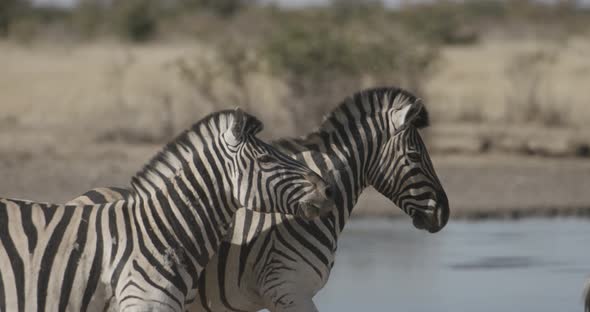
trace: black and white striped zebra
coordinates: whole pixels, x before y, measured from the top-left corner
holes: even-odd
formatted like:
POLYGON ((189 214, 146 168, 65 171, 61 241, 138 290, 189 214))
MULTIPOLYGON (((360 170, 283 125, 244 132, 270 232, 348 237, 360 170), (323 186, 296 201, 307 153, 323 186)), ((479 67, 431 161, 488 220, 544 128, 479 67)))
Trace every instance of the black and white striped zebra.
MULTIPOLYGON (((394 88, 382 88, 362 91, 348 98, 327 117, 318 130, 300 139, 285 139, 272 143, 275 147, 305 163, 332 183, 337 210, 333 215, 313 222, 307 222, 279 214, 267 214, 238 209, 233 228, 210 263, 199 283, 199 296, 190 311, 254 311, 265 308, 275 311, 317 311, 312 298, 326 283, 334 261, 338 238, 346 223, 358 198, 365 187, 372 186, 412 217, 415 227, 434 232, 441 230, 449 219, 449 207, 447 197, 431 163, 427 150, 417 129, 428 126, 428 115, 420 100, 405 90, 394 88)), ((127 196, 126 191, 97 190, 105 196, 127 196)))
POLYGON ((301 163, 281 153, 254 136, 263 126, 257 119, 238 110, 216 113, 206 117, 169 144, 132 179, 133 194, 122 200, 104 204, 80 206, 70 205, 64 206, 0 198, 0 311, 185 311, 188 298, 194 298, 198 279, 210 258, 217 250, 238 207, 301 215, 307 219, 326 214, 334 204, 326 195, 329 186, 316 174, 301 163))

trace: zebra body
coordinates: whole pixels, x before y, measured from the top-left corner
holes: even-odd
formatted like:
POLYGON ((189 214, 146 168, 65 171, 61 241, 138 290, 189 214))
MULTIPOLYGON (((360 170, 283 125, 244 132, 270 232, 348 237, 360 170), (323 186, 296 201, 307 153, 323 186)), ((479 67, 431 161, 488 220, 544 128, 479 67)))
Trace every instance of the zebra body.
POLYGON ((132 194, 118 201, 91 205, 56 205, 0 198, 0 311, 184 311, 195 296, 197 282, 210 258, 217 250, 238 207, 299 215, 309 219, 327 213, 333 204, 326 194, 327 184, 307 167, 271 147, 254 136, 263 126, 258 120, 239 111, 224 111, 207 117, 180 136, 155 157, 132 181, 132 194))
MULTIPOLYGON (((434 232, 443 228, 449 217, 448 200, 431 164, 427 151, 416 128, 427 126, 427 114, 418 99, 407 91, 395 88, 365 90, 346 100, 328 116, 318 130, 301 139, 285 139, 272 143, 280 150, 303 162, 331 183, 337 209, 332 215, 309 222, 283 215, 260 213, 240 209, 233 224, 233 230, 224 240, 199 281, 197 298, 189 311, 255 311, 266 308, 272 311, 317 311, 312 298, 327 282, 334 262, 338 239, 363 189, 371 185, 411 216, 416 227, 434 232)), ((127 196, 124 192, 118 196, 127 196)))

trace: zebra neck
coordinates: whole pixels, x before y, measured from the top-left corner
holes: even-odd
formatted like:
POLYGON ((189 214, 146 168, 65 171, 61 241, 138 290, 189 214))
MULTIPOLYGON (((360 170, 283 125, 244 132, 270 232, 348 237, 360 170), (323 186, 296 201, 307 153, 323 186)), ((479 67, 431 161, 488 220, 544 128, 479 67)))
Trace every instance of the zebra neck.
POLYGON ((318 172, 331 184, 334 189, 335 198, 337 209, 332 216, 325 218, 328 224, 333 224, 333 235, 337 237, 344 227, 349 218, 353 208, 357 202, 360 195, 367 186, 366 172, 371 168, 376 151, 370 151, 379 144, 379 138, 368 136, 361 137, 358 129, 353 128, 340 131, 321 131, 315 132, 301 139, 285 140, 277 141, 276 145, 299 160, 305 162, 309 167, 318 172))
POLYGON ((165 183, 165 187, 136 182, 137 189, 132 200, 133 220, 136 228, 137 236, 143 238, 137 241, 140 249, 145 249, 147 254, 160 254, 159 258, 150 259, 150 263, 158 262, 165 266, 175 262, 180 277, 181 272, 187 273, 191 280, 186 282, 188 288, 196 288, 197 281, 207 263, 217 250, 230 225, 233 216, 238 207, 231 195, 228 181, 207 181, 211 183, 199 183, 202 177, 179 176, 171 179, 165 183))

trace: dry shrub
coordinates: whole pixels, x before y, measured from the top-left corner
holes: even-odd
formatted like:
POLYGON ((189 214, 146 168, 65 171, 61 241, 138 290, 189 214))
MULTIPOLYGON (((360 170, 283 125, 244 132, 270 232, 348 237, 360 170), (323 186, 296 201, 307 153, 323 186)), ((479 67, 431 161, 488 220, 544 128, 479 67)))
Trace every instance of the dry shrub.
POLYGON ((557 99, 542 86, 546 82, 552 67, 556 62, 558 58, 558 48, 553 49, 544 49, 526 52, 515 56, 505 69, 506 75, 510 82, 512 88, 506 99, 506 121, 513 122, 538 123, 543 125, 552 127, 565 125, 568 121, 568 111, 565 107, 564 99, 557 99))
POLYGON ((314 11, 295 13, 277 12, 275 18, 282 20, 282 26, 274 30, 259 46, 260 56, 268 61, 271 73, 284 81, 289 87, 291 94, 288 100, 288 106, 300 132, 304 132, 319 123, 322 117, 346 96, 363 87, 379 85, 399 85, 421 94, 424 80, 428 77, 438 56, 438 45, 422 38, 409 35, 410 31, 392 20, 390 14, 379 7, 366 6, 361 10, 347 10, 341 7, 333 11, 314 11))

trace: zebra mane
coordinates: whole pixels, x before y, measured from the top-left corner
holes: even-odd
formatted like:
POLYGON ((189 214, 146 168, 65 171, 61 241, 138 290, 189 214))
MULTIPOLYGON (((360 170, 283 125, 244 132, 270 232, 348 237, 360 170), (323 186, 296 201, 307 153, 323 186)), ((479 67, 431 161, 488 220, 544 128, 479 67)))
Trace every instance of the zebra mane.
MULTIPOLYGON (((174 177, 179 175, 185 168, 189 170, 189 163, 194 160, 199 155, 195 152, 198 145, 209 143, 219 144, 220 140, 215 137, 224 133, 238 116, 235 110, 222 110, 208 115, 195 123, 189 128, 181 133, 174 139, 168 143, 140 170, 135 174, 131 181, 131 185, 135 191, 140 191, 139 185, 143 181, 148 182, 158 188, 164 188, 162 184, 174 177), (214 139, 209 141, 206 139, 214 139)), ((262 122, 255 117, 246 113, 242 113, 245 117, 243 134, 254 134, 260 131, 263 126, 262 122)))
MULTIPOLYGON (((338 106, 325 116, 319 131, 326 130, 334 122, 340 119, 349 119, 350 114, 357 114, 355 119, 359 119, 363 116, 379 111, 385 106, 392 107, 395 101, 409 101, 414 102, 420 99, 410 92, 401 88, 395 87, 380 87, 362 90, 343 100, 338 106), (341 118, 342 115, 346 117, 341 118)), ((430 123, 428 110, 423 106, 418 116, 412 121, 412 125, 419 129, 428 127, 430 123)))

